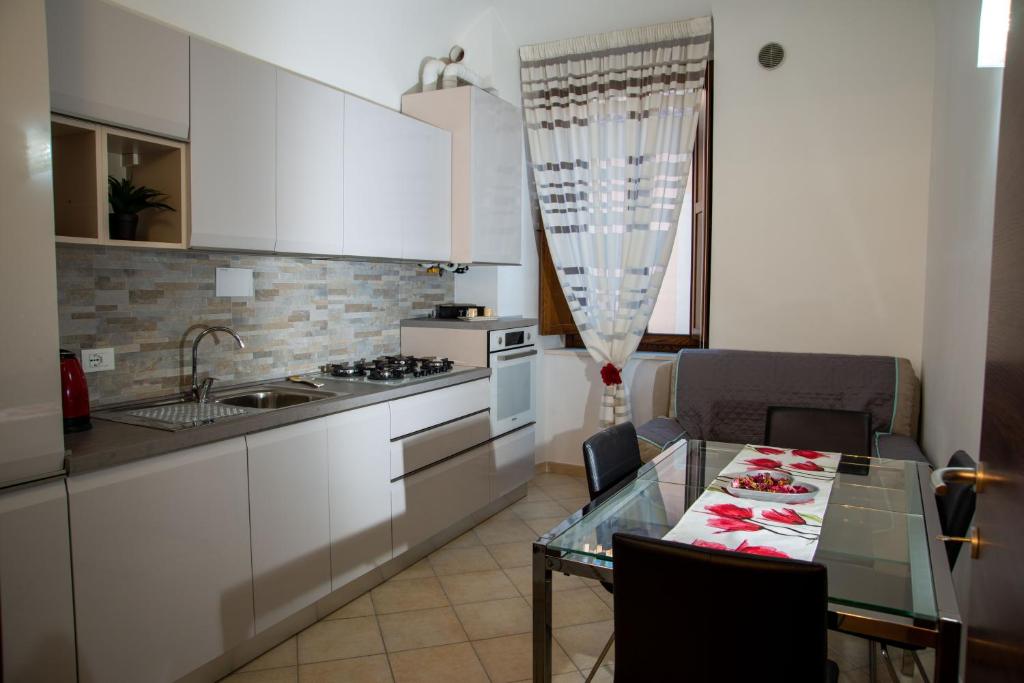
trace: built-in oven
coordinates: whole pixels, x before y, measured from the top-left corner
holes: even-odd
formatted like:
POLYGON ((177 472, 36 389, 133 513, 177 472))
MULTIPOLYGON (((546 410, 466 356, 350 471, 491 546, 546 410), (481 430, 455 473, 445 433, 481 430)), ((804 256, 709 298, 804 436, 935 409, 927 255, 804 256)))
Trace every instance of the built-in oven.
POLYGON ((536 336, 536 326, 489 331, 488 338, 488 365, 491 369, 490 385, 491 395, 490 413, 492 436, 497 436, 534 422, 536 418, 536 385, 538 352, 535 346, 536 336))

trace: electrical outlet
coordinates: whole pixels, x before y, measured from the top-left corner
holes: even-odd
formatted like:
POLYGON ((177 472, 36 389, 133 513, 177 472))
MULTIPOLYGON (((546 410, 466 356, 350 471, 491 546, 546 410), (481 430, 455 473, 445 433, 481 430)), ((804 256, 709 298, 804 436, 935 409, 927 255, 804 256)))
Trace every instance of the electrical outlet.
POLYGON ((113 348, 103 348, 101 349, 83 349, 81 353, 83 368, 84 372, 88 373, 102 371, 111 370, 115 368, 115 354, 113 348))

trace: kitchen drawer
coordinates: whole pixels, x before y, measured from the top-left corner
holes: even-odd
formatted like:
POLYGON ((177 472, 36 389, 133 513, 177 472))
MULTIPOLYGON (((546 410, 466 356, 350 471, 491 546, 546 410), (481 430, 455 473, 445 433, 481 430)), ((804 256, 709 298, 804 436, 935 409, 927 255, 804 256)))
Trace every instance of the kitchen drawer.
POLYGON ((485 444, 479 447, 445 462, 391 483, 392 530, 394 553, 397 556, 481 509, 489 502, 490 446, 485 444))
POLYGON ((493 450, 491 473, 491 500, 495 500, 530 480, 535 470, 534 456, 535 452, 535 425, 530 425, 494 440, 490 445, 493 450))
POLYGON ((393 480, 485 442, 490 438, 490 420, 488 411, 482 411, 433 428, 420 431, 398 440, 392 441, 390 445, 390 473, 393 480))
POLYGON ((390 416, 390 438, 394 439, 489 408, 489 379, 483 379, 437 390, 389 402, 390 416))

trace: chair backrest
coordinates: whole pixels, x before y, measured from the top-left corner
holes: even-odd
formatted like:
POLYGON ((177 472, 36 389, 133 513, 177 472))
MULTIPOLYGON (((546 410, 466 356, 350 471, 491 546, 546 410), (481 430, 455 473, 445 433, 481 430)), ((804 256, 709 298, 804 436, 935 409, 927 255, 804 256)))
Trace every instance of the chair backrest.
POLYGON ((827 571, 819 564, 708 549, 621 533, 613 536, 614 572, 615 681, 753 681, 760 680, 825 681, 827 662, 827 571))
MULTIPOLYGON (((976 494, 974 487, 969 484, 948 483, 946 495, 935 497, 940 518, 940 524, 945 535, 962 537, 966 535, 968 531, 975 512, 976 494)), ((973 468, 977 465, 966 452, 960 450, 953 454, 947 467, 956 467, 973 468)), ((946 548, 951 570, 955 565, 961 549, 962 543, 947 543, 946 548)))
POLYGON ((592 500, 609 490, 629 475, 637 471, 642 464, 636 432, 632 423, 627 422, 609 427, 588 438, 583 444, 583 456, 590 496, 592 500))
POLYGON ((854 455, 871 456, 871 418, 868 412, 781 406, 769 406, 767 410, 765 445, 780 447, 828 451, 854 455))

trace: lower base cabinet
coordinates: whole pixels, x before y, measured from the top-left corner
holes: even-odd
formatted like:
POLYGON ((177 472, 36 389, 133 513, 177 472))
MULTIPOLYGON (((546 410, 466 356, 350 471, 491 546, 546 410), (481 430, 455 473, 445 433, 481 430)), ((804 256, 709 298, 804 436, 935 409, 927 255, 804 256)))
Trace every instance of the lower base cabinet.
POLYGON ((492 450, 491 486, 490 495, 492 501, 497 499, 529 481, 534 476, 536 439, 534 425, 530 425, 500 437, 489 444, 492 450))
POLYGON ((256 633, 260 632, 326 596, 331 588, 327 428, 327 419, 315 419, 254 434, 247 436, 254 606, 256 633))
POLYGON ((487 505, 490 499, 489 480, 491 470, 492 450, 489 442, 435 466, 391 483, 392 526, 394 553, 397 556, 487 505))
POLYGON ((57 479, 35 485, 28 485, 0 493, 0 623, 2 627, 0 680, 30 683, 75 683, 76 675, 74 617, 68 523, 68 509, 64 479, 57 479))
POLYGON ((254 635, 246 453, 245 440, 237 438, 68 479, 79 680, 83 683, 106 681, 174 681, 254 635))
POLYGON ((392 541, 388 438, 389 415, 387 404, 379 404, 326 417, 329 458, 330 512, 332 588, 337 589, 368 572, 392 558, 392 541))

